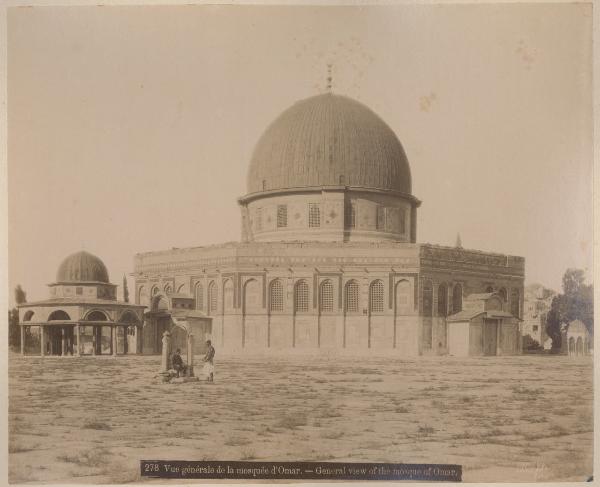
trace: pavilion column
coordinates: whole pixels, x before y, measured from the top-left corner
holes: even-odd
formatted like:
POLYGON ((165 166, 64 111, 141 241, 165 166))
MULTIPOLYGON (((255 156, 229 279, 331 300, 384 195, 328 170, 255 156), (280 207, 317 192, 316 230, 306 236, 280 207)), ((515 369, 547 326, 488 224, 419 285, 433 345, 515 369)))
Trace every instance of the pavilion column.
POLYGON ((142 354, 143 352, 143 330, 142 326, 137 326, 137 324, 135 328, 136 340, 136 353, 138 354, 142 354))
POLYGON ((95 326, 92 326, 92 355, 97 355, 97 326, 93 325, 95 326))
POLYGON ((114 326, 111 326, 111 353, 114 357, 117 353, 117 330, 116 325, 112 325, 114 326))
POLYGON ((22 355, 24 355, 25 351, 25 325, 21 325, 20 328, 20 350, 22 355))
POLYGON ((61 327, 61 356, 65 356, 66 354, 66 339, 65 328, 63 327, 61 327))
POLYGON ((46 348, 46 335, 45 326, 41 325, 40 328, 40 353, 42 357, 45 356, 46 348))
POLYGON ((161 364, 160 373, 166 373, 170 368, 170 362, 169 358, 171 345, 171 335, 168 331, 164 331, 162 339, 162 347, 161 364))
POLYGON ((130 326, 125 326, 123 327, 124 345, 124 354, 128 354, 128 339, 129 333, 128 335, 129 327, 130 326))
POLYGON ((194 372, 193 368, 194 364, 194 339, 193 334, 189 333, 187 337, 187 351, 188 377, 194 377, 194 372))
POLYGON ((496 354, 497 356, 501 355, 501 344, 500 342, 502 335, 501 331, 503 323, 503 320, 499 319, 501 320, 498 320, 497 328, 496 333, 497 331, 496 344, 496 354))
POLYGON ((80 356, 81 352, 81 344, 80 327, 79 323, 75 325, 76 337, 77 345, 75 350, 75 354, 76 356, 80 356))

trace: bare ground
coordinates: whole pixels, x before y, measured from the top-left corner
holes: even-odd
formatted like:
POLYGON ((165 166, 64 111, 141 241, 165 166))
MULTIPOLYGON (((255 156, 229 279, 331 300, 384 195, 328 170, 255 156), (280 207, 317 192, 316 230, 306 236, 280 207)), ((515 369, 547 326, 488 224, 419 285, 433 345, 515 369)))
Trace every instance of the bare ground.
POLYGON ((462 464, 464 481, 583 481, 593 473, 592 360, 588 358, 533 356, 458 359, 437 357, 416 359, 328 357, 292 358, 224 357, 217 364, 216 383, 162 384, 154 377, 161 359, 156 356, 57 358, 34 358, 11 355, 9 375, 9 479, 11 483, 119 483, 139 481, 139 459, 326 461, 462 464))

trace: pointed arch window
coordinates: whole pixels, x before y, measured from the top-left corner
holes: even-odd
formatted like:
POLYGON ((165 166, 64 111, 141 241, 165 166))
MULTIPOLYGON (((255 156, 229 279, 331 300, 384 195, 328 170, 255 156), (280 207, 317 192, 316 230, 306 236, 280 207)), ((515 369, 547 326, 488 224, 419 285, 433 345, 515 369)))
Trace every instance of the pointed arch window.
POLYGON ((334 300, 333 293, 334 295, 332 280, 328 279, 322 282, 320 286, 319 295, 319 303, 320 311, 331 312, 334 310, 334 300))
POLYGON ((376 280, 371 283, 369 291, 369 310, 376 313, 384 311, 384 286, 382 280, 376 280))
POLYGON ((269 292, 269 306, 271 311, 283 311, 284 307, 283 294, 283 287, 282 282, 278 279, 271 282, 269 292))
POLYGON ((309 290, 307 282, 305 280, 301 280, 297 282, 294 291, 294 310, 297 312, 307 312, 309 309, 309 290))
POLYGON ((352 280, 346 284, 345 289, 345 312, 359 312, 359 286, 357 282, 352 280))

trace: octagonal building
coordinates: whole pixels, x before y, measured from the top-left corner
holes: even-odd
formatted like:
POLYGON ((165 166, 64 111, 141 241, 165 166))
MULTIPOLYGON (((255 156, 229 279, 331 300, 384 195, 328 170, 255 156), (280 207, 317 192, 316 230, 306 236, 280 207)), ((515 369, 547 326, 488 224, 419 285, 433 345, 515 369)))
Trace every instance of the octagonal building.
POLYGON ((411 169, 405 151, 392 129, 369 108, 350 98, 329 93, 299 101, 286 110, 269 125, 257 143, 249 165, 246 195, 237 199, 241 212, 242 242, 136 254, 134 268, 136 303, 149 307, 143 330, 143 350, 147 353, 159 353, 162 333, 172 327, 178 313, 211 317, 212 323, 206 334, 220 350, 296 353, 313 353, 319 350, 394 354, 400 356, 431 354, 475 355, 520 353, 520 320, 523 301, 524 261, 522 257, 417 243, 417 212, 420 202, 412 193, 411 169), (484 310, 493 302, 494 312, 468 313, 463 304, 484 310), (474 299, 485 294, 487 302, 474 299))

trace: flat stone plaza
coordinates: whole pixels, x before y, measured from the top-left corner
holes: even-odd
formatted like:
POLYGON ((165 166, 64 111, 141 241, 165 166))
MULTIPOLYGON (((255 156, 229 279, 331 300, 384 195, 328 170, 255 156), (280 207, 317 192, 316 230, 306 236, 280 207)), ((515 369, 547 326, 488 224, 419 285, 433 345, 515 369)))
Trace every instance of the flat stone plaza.
POLYGON ((121 483, 139 480, 140 459, 385 462, 461 464, 465 481, 583 481, 592 473, 593 437, 592 400, 592 361, 590 357, 530 356, 463 358, 439 357, 411 359, 376 357, 258 357, 217 355, 215 383, 164 384, 152 379, 160 366, 160 356, 33 358, 11 354, 9 376, 9 480, 13 483, 121 483))

